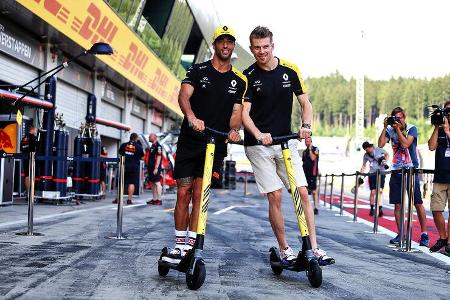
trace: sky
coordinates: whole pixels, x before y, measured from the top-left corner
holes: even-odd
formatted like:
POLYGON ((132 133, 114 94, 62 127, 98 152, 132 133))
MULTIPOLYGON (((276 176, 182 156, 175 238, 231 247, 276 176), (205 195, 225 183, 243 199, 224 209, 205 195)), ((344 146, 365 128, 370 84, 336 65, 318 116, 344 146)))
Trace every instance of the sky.
POLYGON ((246 50, 249 44, 248 37, 252 29, 258 25, 268 26, 274 34, 275 55, 298 64, 304 78, 325 76, 337 71, 348 78, 362 74, 371 79, 383 80, 398 76, 422 78, 431 78, 450 74, 450 1, 439 0, 306 0, 213 0, 221 24, 228 24, 236 30, 238 41, 246 50))

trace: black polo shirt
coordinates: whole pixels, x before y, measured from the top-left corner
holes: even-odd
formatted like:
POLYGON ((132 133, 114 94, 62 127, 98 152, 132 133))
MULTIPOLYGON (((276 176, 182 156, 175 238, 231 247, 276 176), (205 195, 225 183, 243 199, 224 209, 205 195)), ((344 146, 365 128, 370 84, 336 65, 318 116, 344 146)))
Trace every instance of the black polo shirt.
MULTIPOLYGON (((148 162, 148 168, 152 173, 155 168, 155 166, 156 160, 158 156, 162 156, 162 146, 158 143, 160 142, 156 142, 151 144, 148 162)), ((161 158, 158 168, 159 169, 161 168, 161 164, 162 160, 161 158)))
MULTIPOLYGON (((242 104, 244 95, 247 88, 247 81, 244 75, 232 66, 228 72, 222 73, 216 70, 213 66, 210 60, 203 63, 192 65, 188 70, 185 78, 181 84, 189 84, 193 86, 194 90, 190 100, 191 108, 197 118, 204 121, 206 126, 224 132, 229 132, 230 128, 229 124, 234 104, 242 104)), ((180 138, 183 141, 188 140, 192 142, 206 143, 206 136, 193 130, 189 126, 187 118, 184 118, 181 129, 180 138)), ((224 139, 220 138, 216 140, 216 147, 222 147, 224 139)))
POLYGON ((22 137, 20 148, 22 153, 26 153, 35 152, 37 147, 37 137, 29 132, 22 137))
POLYGON ((306 148, 303 152, 302 157, 303 165, 303 169, 306 177, 316 177, 318 174, 319 151, 318 147, 312 146, 311 146, 311 150, 317 155, 317 158, 314 160, 311 159, 310 154, 310 148, 306 148))
MULTIPOLYGON (((296 65, 277 58, 279 62, 275 69, 268 71, 262 69, 255 63, 248 68, 244 72, 248 80, 248 88, 244 101, 251 102, 250 116, 257 128, 263 133, 270 133, 273 137, 286 135, 291 133, 291 117, 293 101, 293 95, 299 96, 306 93, 306 89, 297 66, 296 65)), ((257 140, 251 133, 245 130, 245 134, 244 145, 248 146, 257 145, 257 140)))

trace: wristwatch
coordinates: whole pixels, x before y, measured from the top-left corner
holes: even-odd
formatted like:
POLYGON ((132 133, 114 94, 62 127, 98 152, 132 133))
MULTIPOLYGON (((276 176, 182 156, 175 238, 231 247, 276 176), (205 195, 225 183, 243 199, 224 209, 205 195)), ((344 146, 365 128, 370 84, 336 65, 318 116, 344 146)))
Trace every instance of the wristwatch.
POLYGON ((301 127, 302 128, 306 128, 311 130, 311 124, 307 123, 303 123, 301 127))

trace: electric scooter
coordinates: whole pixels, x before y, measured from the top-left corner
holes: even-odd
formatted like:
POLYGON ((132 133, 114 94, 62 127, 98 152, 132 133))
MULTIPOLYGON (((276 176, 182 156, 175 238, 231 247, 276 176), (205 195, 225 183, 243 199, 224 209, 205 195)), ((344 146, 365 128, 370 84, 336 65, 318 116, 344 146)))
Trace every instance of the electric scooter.
POLYGON ((186 283, 189 288, 193 290, 199 289, 205 281, 206 273, 205 263, 202 257, 206 228, 207 216, 209 201, 211 182, 215 150, 216 136, 228 137, 228 133, 218 131, 212 128, 206 127, 204 133, 208 136, 208 140, 206 150, 203 176, 202 187, 200 202, 200 210, 198 218, 197 233, 196 241, 194 247, 183 256, 178 264, 165 261, 161 259, 170 252, 168 247, 163 248, 160 258, 158 261, 158 271, 160 276, 165 277, 171 269, 186 273, 186 283))
POLYGON ((286 135, 288 136, 272 137, 273 143, 281 142, 282 153, 287 173, 290 188, 290 192, 294 205, 300 233, 301 237, 302 247, 298 254, 295 264, 291 266, 286 266, 282 264, 279 250, 275 247, 270 248, 270 263, 272 270, 275 275, 280 275, 284 269, 286 270, 298 272, 305 271, 308 279, 311 285, 316 288, 320 287, 322 283, 322 270, 316 257, 314 256, 309 236, 309 231, 306 220, 300 197, 300 193, 295 176, 291 158, 291 152, 288 146, 288 141, 291 139, 298 139, 298 134, 286 135))

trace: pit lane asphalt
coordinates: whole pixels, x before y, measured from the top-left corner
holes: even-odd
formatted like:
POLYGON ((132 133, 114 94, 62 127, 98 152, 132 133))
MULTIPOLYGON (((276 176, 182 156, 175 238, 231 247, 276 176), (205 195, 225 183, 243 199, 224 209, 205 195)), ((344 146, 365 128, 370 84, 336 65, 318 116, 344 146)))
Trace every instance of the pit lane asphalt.
MULTIPOLYGON (((137 205, 125 207, 123 231, 129 238, 125 240, 109 240, 104 237, 114 235, 116 230, 116 211, 109 199, 76 206, 35 205, 35 231, 45 234, 39 237, 18 236, 14 233, 26 230, 26 205, 0 207, 0 298, 11 299, 187 299, 335 299, 339 298, 354 299, 447 299, 450 282, 449 266, 423 253, 398 253, 387 247, 389 236, 382 234, 374 235, 365 232, 371 228, 366 225, 346 222, 351 218, 335 216, 335 212, 320 205, 320 213, 316 218, 319 245, 336 259, 336 264, 323 268, 323 285, 318 289, 311 288, 305 274, 284 271, 281 276, 273 275, 269 265, 268 249, 276 244, 267 216, 267 201, 258 194, 254 185, 250 184, 251 195, 243 197, 242 184, 235 190, 212 190, 204 254, 207 274, 203 288, 193 292, 186 287, 184 274, 171 270, 165 279, 158 276, 157 261, 162 247, 173 244, 173 211, 175 194, 166 195, 162 207, 148 206, 144 204, 150 194, 146 194, 136 201, 137 205)), ((288 194, 284 193, 283 203, 288 241, 298 251, 297 225, 291 201, 288 194)))

